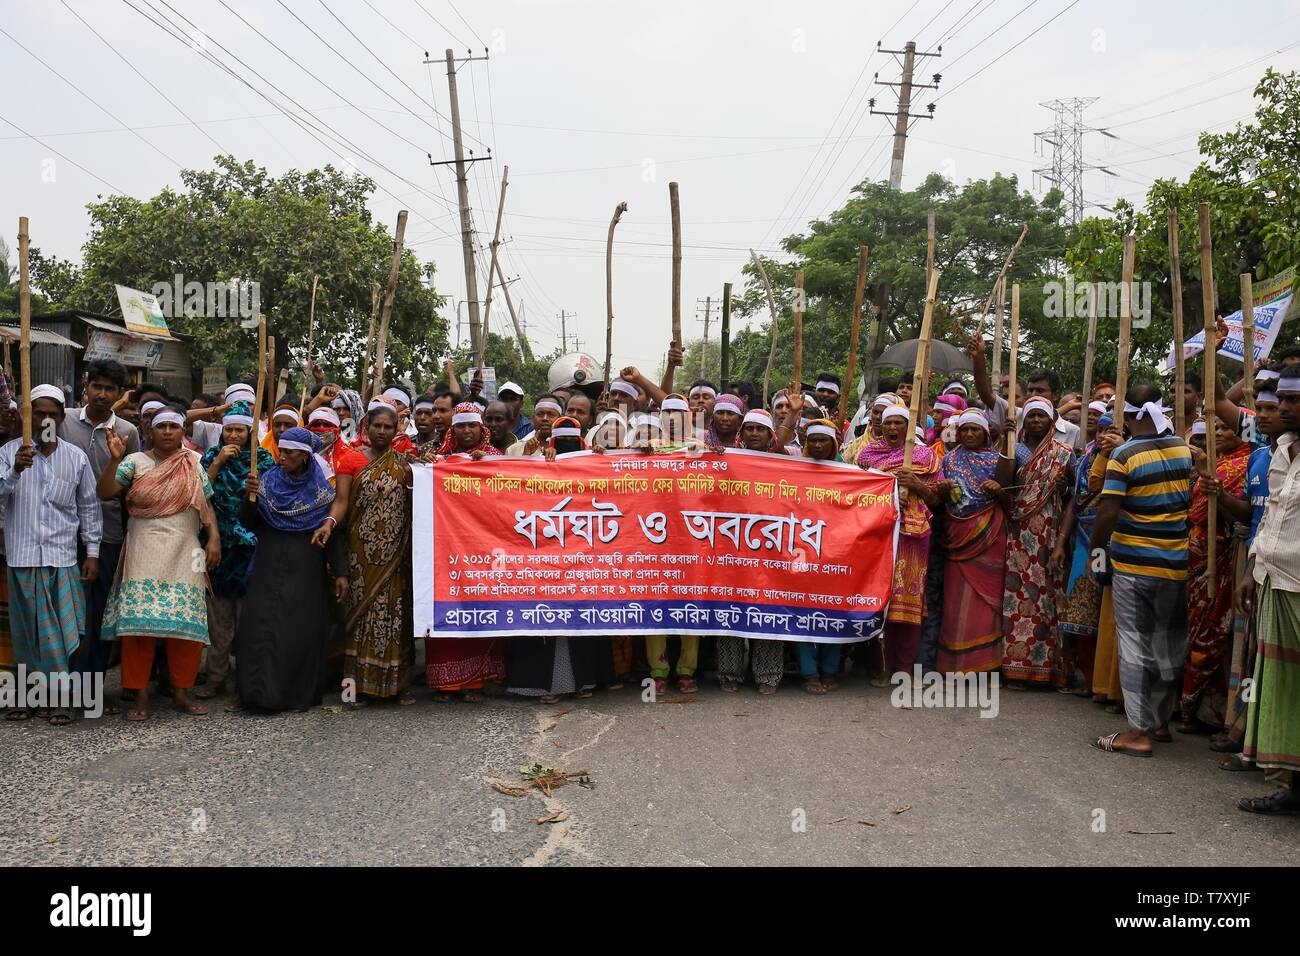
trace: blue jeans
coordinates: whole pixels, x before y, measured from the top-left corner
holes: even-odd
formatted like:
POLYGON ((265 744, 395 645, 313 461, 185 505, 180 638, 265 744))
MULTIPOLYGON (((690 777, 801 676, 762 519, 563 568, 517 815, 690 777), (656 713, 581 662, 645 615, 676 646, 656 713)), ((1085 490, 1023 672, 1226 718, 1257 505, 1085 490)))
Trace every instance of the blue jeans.
POLYGON ((833 676, 837 674, 840 666, 842 648, 839 644, 823 643, 799 642, 797 646, 800 670, 803 680, 816 679, 820 676, 833 676))

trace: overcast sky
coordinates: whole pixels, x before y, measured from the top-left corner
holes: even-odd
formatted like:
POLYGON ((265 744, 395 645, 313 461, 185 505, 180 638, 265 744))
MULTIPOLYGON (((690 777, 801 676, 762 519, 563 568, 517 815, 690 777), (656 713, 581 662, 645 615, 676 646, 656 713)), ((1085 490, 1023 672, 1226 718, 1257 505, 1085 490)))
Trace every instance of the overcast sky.
MULTIPOLYGON (((1251 90, 1266 66, 1293 70, 1300 61, 1300 2, 1119 2, 1115 0, 856 0, 665 0, 660 3, 461 0, 167 0, 68 0, 0 0, 0 81, 7 93, 0 108, 0 232, 15 249, 18 216, 31 217, 32 242, 47 252, 78 260, 89 223, 84 204, 110 189, 146 199, 222 150, 279 171, 349 162, 380 184, 370 208, 391 229, 399 207, 411 210, 406 242, 423 261, 434 261, 455 337, 455 303, 466 298, 453 170, 428 163, 452 158, 444 49, 491 48, 490 61, 461 65, 457 76, 467 147, 495 161, 474 163, 469 195, 479 242, 486 250, 494 223, 502 162, 510 166, 502 258, 536 350, 558 346, 562 308, 586 350, 603 358, 605 308, 604 241, 612 210, 623 199, 631 206, 617 230, 615 265, 615 362, 656 366, 670 333, 669 180, 680 182, 684 243, 683 320, 698 335, 696 302, 738 279, 749 247, 773 254, 779 239, 839 206, 861 178, 887 179, 892 131, 883 117, 866 115, 866 96, 890 109, 894 90, 871 82, 898 79, 898 62, 875 47, 900 49, 908 39, 943 56, 918 62, 918 78, 943 73, 939 91, 918 90, 913 111, 938 96, 934 119, 917 122, 907 143, 904 188, 937 170, 961 183, 1002 171, 1041 196, 1034 132, 1051 127, 1052 114, 1038 104, 1056 98, 1097 97, 1084 118, 1118 137, 1086 136, 1085 156, 1119 175, 1086 174, 1087 200, 1108 206, 1120 195, 1139 202, 1154 177, 1184 175, 1195 165, 1197 131, 1225 129, 1253 114, 1251 90), (186 42, 170 37, 131 7, 181 25, 186 42), (320 143, 281 111, 280 107, 328 128, 320 143), (209 61, 203 49, 273 98, 276 106, 209 61), (17 45, 64 75, 66 83, 17 45)), ((505 332, 509 317, 493 303, 492 328, 505 332)))

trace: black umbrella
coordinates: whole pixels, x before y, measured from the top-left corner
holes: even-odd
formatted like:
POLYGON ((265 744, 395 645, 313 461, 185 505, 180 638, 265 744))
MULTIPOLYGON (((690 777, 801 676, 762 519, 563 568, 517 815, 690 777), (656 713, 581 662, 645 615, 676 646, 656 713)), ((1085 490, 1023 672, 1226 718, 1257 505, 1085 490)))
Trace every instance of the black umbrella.
MULTIPOLYGON (((936 340, 931 342, 930 363, 932 371, 949 375, 953 375, 959 372, 973 372, 969 356, 963 351, 943 341, 936 340)), ((883 351, 871 367, 875 368, 894 367, 911 370, 915 368, 919 338, 896 343, 883 351)))

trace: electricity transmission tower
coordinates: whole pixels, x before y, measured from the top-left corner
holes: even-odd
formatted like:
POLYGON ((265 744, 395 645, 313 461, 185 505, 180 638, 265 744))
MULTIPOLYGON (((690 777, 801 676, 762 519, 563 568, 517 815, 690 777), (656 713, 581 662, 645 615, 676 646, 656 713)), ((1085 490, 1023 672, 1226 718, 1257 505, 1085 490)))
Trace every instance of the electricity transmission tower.
POLYGON ((1043 144, 1051 148, 1051 165, 1035 169, 1034 175, 1062 189, 1069 209, 1070 221, 1077 225, 1083 217, 1084 211, 1090 204, 1084 200, 1084 171, 1095 170, 1113 177, 1118 175, 1106 167, 1085 163, 1083 153, 1083 138, 1085 133, 1095 132, 1111 138, 1118 138, 1105 129, 1089 127, 1084 122, 1082 112, 1098 98, 1095 97, 1078 97, 1052 100, 1039 104, 1054 113, 1053 128, 1037 132, 1035 136, 1036 151, 1041 157, 1043 144))

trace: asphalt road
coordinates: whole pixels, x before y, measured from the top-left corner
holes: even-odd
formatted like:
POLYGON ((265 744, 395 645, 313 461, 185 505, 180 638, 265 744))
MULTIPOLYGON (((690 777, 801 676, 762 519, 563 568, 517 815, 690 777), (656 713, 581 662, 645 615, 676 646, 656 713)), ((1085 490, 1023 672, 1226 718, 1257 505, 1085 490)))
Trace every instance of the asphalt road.
POLYGON ((187 718, 160 706, 147 724, 129 724, 118 715, 55 729, 43 721, 0 723, 0 837, 10 861, 21 864, 453 864, 457 865, 724 864, 909 865, 946 864, 1292 865, 1300 835, 1300 820, 1251 816, 1234 809, 1237 797, 1269 792, 1261 774, 1223 773, 1202 738, 1180 737, 1147 761, 1089 750, 1088 737, 1122 728, 1123 721, 1084 701, 1050 692, 1002 693, 998 717, 982 719, 974 709, 895 709, 886 690, 855 677, 830 696, 815 699, 790 681, 772 698, 747 689, 725 696, 709 682, 694 700, 673 696, 646 704, 635 686, 549 707, 493 697, 481 705, 431 702, 423 691, 414 707, 326 708, 276 717, 225 712, 219 704, 207 718, 187 718), (569 785, 546 797, 501 795, 491 782, 521 783, 520 766, 534 763, 588 773, 593 786, 569 785), (551 813, 559 822, 533 824, 551 813))

